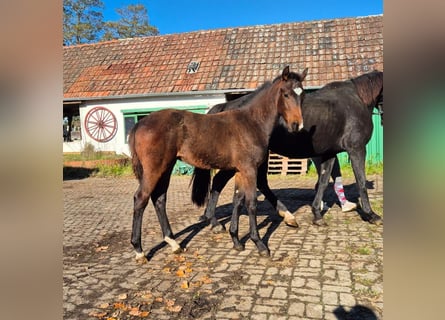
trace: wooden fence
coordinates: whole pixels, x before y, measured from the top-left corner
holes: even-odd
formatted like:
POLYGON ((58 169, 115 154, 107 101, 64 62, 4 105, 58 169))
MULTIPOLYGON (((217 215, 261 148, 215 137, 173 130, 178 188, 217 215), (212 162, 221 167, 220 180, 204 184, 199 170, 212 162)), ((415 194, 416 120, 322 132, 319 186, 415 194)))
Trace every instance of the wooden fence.
POLYGON ((268 174, 279 174, 283 175, 294 174, 299 174, 304 175, 307 173, 308 159, 293 159, 286 157, 273 153, 269 153, 269 157, 268 174))

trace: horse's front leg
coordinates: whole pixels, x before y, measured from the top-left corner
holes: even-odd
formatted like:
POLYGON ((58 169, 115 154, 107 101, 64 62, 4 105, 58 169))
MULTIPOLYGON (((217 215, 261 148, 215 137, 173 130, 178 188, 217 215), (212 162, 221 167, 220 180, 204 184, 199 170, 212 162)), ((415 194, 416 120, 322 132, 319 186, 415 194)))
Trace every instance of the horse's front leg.
POLYGON ((256 171, 249 169, 243 172, 238 172, 236 176, 236 184, 240 191, 238 192, 243 192, 245 200, 245 204, 248 212, 249 217, 250 237, 257 247, 260 255, 263 256, 270 256, 270 252, 266 245, 262 241, 259 235, 256 217, 257 211, 256 184, 257 178, 256 171))
POLYGON ((271 204, 275 209, 278 214, 283 218, 286 225, 294 227, 299 227, 294 215, 290 212, 287 208, 274 194, 269 187, 267 178, 268 164, 267 157, 265 162, 263 162, 258 169, 257 186, 260 191, 271 204))
POLYGON ((366 187, 365 162, 366 150, 364 149, 357 152, 349 152, 350 157, 352 166, 358 189, 361 200, 361 207, 365 214, 363 218, 367 221, 371 223, 378 224, 382 223, 382 218, 378 215, 374 213, 370 205, 370 204, 366 187))
POLYGON ((210 221, 212 231, 216 233, 225 231, 224 227, 216 218, 215 212, 217 203, 221 192, 226 185, 229 180, 235 175, 235 171, 231 170, 220 170, 214 177, 212 181, 212 185, 210 194, 208 202, 203 216, 201 216, 200 220, 205 220, 210 221))
POLYGON ((247 209, 249 217, 250 235, 251 240, 254 242, 258 249, 260 255, 265 257, 270 256, 270 251, 264 243, 260 238, 258 230, 256 215, 257 215, 257 200, 255 196, 255 191, 251 194, 247 193, 246 195, 245 202, 247 209))
POLYGON ((313 223, 319 226, 326 225, 322 218, 321 212, 322 208, 322 200, 324 192, 328 184, 332 169, 335 159, 335 157, 322 161, 321 166, 319 171, 319 175, 317 185, 318 185, 315 197, 312 204, 312 211, 314 216, 313 223))

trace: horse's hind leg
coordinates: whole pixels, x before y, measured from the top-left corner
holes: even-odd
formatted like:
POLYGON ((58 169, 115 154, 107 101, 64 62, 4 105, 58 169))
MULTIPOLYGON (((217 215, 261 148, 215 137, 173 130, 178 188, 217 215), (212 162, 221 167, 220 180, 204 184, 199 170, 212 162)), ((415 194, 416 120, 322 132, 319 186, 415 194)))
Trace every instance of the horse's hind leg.
POLYGON ((216 218, 215 212, 218 199, 221 192, 227 183, 234 175, 236 171, 230 170, 219 170, 212 180, 212 185, 210 194, 208 202, 203 216, 201 216, 200 220, 204 220, 210 221, 211 227, 213 232, 217 233, 218 232, 222 232, 226 229, 224 227, 216 218))
POLYGON ((230 228, 229 227, 229 232, 231 236, 232 240, 234 244, 234 249, 240 251, 244 250, 244 246, 240 241, 238 236, 239 224, 239 217, 242 206, 244 202, 245 197, 244 193, 239 190, 238 190, 237 186, 235 186, 235 190, 233 198, 233 205, 234 207, 232 212, 230 228))
POLYGON ((171 172, 173 168, 174 163, 162 176, 152 193, 151 198, 154 205, 157 216, 162 230, 164 241, 168 243, 171 246, 173 253, 178 253, 182 251, 182 250, 178 243, 174 239, 170 224, 167 215, 166 211, 167 191, 170 182, 171 172))
POLYGON ((276 210, 279 215, 283 218, 286 225, 294 227, 299 227, 299 226, 294 216, 280 200, 274 194, 269 187, 267 179, 268 163, 267 158, 260 166, 258 170, 257 182, 257 186, 260 191, 276 210))
POLYGON ((328 184, 334 162, 336 158, 334 157, 326 160, 322 162, 317 184, 318 184, 315 197, 312 204, 312 210, 314 217, 313 223, 320 226, 325 224, 322 218, 321 212, 322 206, 322 200, 324 192, 328 184))
POLYGON ((349 154, 357 185, 361 201, 362 210, 364 211, 365 215, 363 218, 368 222, 378 224, 382 222, 382 218, 378 215, 374 213, 370 205, 370 204, 366 187, 365 164, 366 148, 358 152, 349 152, 349 154))
POLYGON ((148 185, 147 181, 142 178, 140 182, 139 187, 134 196, 134 209, 133 218, 131 239, 131 243, 136 253, 136 260, 145 259, 145 255, 142 249, 141 240, 141 236, 142 220, 144 211, 148 203, 150 195, 151 190, 148 185))

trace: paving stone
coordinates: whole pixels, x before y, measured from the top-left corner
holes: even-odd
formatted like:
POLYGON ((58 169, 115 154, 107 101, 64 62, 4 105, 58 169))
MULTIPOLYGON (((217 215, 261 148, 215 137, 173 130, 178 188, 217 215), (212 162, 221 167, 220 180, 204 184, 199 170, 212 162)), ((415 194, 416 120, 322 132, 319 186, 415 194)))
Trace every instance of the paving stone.
MULTIPOLYGON (((328 213, 329 222, 327 227, 317 227, 312 224, 311 201, 316 178, 293 176, 269 176, 269 183, 273 191, 295 214, 300 225, 298 229, 287 227, 275 214, 268 202, 258 202, 258 221, 260 236, 266 236, 271 258, 260 257, 254 244, 248 237, 249 228, 247 215, 240 216, 240 238, 245 242, 246 250, 239 252, 234 249, 228 232, 214 234, 209 227, 198 222, 198 218, 203 212, 203 208, 196 208, 190 201, 189 177, 173 176, 168 193, 167 211, 169 220, 177 240, 187 250, 179 255, 172 254, 169 246, 164 243, 158 220, 150 202, 143 217, 142 242, 149 259, 146 264, 137 264, 130 243, 133 195, 138 186, 134 178, 91 178, 63 181, 64 209, 63 301, 64 319, 98 319, 88 315, 92 312, 106 312, 108 317, 129 318, 128 310, 117 308, 113 306, 146 307, 154 319, 181 319, 192 318, 209 319, 290 319, 336 319, 333 311, 342 304, 347 312, 357 305, 367 306, 380 320, 383 314, 383 227, 371 225, 363 221, 356 212, 342 213, 337 204, 328 213), (370 248, 366 255, 356 253, 358 248, 370 248)), ((233 182, 229 182, 221 194, 216 215, 228 230, 232 208, 233 182)), ((366 178, 374 183, 374 189, 368 189, 371 199, 383 201, 383 178, 375 175, 366 178)), ((358 194, 351 178, 343 177, 348 197, 356 201, 358 194)), ((325 192, 325 200, 336 201, 331 184, 325 192)))

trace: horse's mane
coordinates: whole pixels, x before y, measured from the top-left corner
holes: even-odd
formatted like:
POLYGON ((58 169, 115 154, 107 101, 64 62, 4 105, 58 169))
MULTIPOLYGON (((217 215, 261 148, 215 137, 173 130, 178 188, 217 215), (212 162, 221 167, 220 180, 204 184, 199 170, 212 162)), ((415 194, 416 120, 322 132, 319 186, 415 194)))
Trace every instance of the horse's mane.
POLYGON ((370 105, 377 102, 376 99, 382 91, 383 87, 383 72, 375 70, 374 71, 361 75, 355 78, 351 79, 352 82, 356 88, 358 94, 361 99, 366 105, 370 105))
MULTIPOLYGON (((239 108, 244 106, 249 103, 259 95, 259 94, 264 92, 264 90, 270 88, 271 85, 280 79, 281 79, 281 75, 276 77, 273 81, 267 81, 255 90, 250 93, 233 100, 215 105, 209 109, 208 114, 218 113, 222 111, 239 108)), ((301 82, 301 75, 294 72, 290 72, 288 76, 289 79, 295 79, 301 82)))

